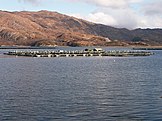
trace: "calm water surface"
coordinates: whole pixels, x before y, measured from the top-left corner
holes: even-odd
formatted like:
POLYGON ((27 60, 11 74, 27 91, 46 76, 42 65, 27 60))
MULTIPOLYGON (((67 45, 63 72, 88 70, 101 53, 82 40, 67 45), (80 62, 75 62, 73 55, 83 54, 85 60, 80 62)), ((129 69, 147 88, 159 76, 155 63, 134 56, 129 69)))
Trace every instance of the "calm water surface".
MULTIPOLYGON (((0 55, 0 121, 161 121, 162 119, 162 97, 162 51, 155 51, 155 55, 147 57, 86 57, 64 58, 42 58, 20 57, 12 57, 0 55)), ((0 50, 0 54, 6 51, 8 50, 0 50)))

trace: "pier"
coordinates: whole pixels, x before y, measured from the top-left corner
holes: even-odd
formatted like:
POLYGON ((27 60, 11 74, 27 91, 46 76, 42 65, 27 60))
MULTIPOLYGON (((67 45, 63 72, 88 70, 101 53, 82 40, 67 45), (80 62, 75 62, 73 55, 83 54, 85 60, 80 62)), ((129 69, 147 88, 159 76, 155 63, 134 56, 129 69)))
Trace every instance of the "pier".
POLYGON ((8 55, 19 56, 36 57, 83 57, 100 56, 114 56, 119 57, 136 56, 149 56, 154 54, 152 52, 140 51, 128 51, 130 50, 122 51, 113 50, 111 51, 104 51, 100 49, 96 49, 90 50, 86 49, 82 51, 75 50, 77 51, 69 51, 63 50, 51 51, 47 50, 49 51, 10 51, 7 53, 4 54, 8 55))

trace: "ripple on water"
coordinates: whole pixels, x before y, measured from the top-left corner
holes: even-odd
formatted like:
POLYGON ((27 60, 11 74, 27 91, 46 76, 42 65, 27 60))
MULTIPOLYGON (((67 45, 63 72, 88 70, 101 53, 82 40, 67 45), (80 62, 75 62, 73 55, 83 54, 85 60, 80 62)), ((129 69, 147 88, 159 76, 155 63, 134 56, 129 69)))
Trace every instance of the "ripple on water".
POLYGON ((160 98, 162 90, 162 82, 161 84, 162 76, 162 52, 158 50, 157 54, 150 57, 138 57, 134 58, 130 57, 118 58, 109 57, 97 58, 93 57, 87 58, 30 58, 1 58, 0 61, 1 68, 0 69, 0 120, 5 121, 45 121, 60 121, 64 120, 69 121, 100 121, 98 120, 105 121, 144 121, 161 120, 162 118, 161 111, 162 99, 160 98))

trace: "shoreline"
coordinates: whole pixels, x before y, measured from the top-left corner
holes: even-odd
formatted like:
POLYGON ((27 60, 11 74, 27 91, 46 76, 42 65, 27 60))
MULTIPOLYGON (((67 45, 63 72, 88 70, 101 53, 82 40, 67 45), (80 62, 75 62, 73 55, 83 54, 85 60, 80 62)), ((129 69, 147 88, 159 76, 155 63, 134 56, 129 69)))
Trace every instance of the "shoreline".
POLYGON ((148 46, 144 47, 140 46, 141 47, 133 47, 133 50, 162 50, 162 46, 148 46))
MULTIPOLYGON (((118 48, 132 48, 134 50, 162 50, 162 46, 76 46, 79 47, 84 47, 89 48, 94 47, 98 47, 105 48, 103 47, 118 48)), ((0 49, 56 49, 58 47, 70 47, 75 48, 77 47, 67 46, 58 46, 50 47, 46 46, 42 47, 26 46, 0 46, 0 49)))
POLYGON ((57 47, 39 47, 25 46, 3 46, 5 47, 0 47, 0 49, 55 49, 57 47))

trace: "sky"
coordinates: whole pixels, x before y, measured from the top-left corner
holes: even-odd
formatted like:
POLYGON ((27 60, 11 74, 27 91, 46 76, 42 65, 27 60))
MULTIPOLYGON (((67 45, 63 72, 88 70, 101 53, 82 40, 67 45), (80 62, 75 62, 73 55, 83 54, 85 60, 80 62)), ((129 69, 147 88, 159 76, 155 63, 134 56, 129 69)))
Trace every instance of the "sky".
POLYGON ((37 11, 44 10, 55 11, 72 16, 83 19, 93 22, 107 25, 119 28, 135 29, 138 28, 162 28, 162 0, 0 0, 0 8, 1 10, 10 11, 37 11))

